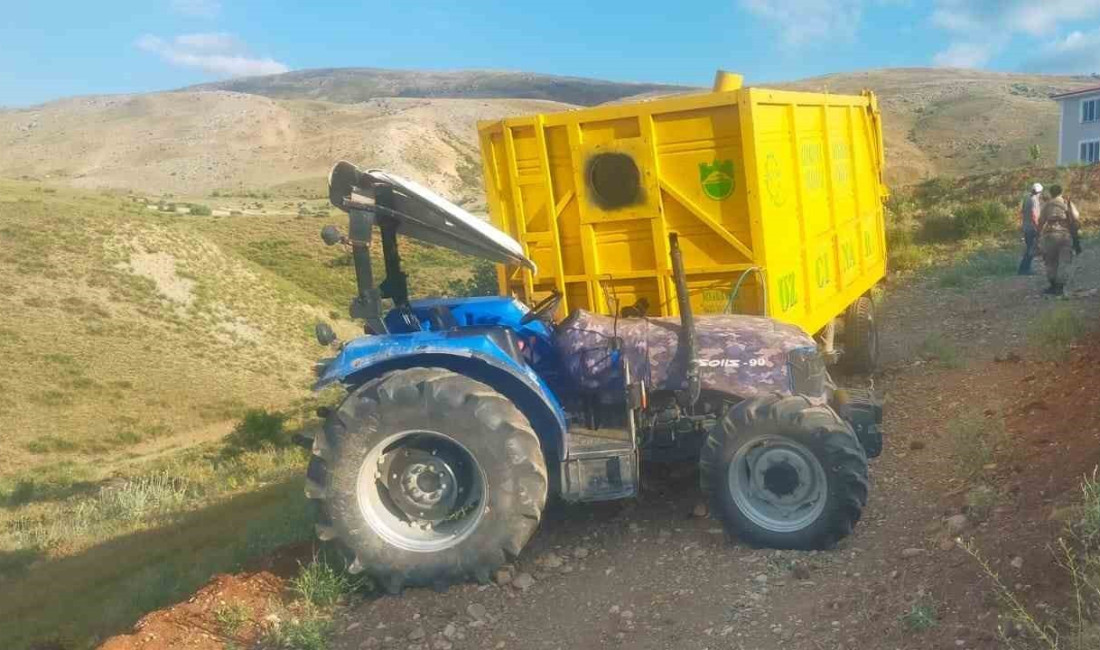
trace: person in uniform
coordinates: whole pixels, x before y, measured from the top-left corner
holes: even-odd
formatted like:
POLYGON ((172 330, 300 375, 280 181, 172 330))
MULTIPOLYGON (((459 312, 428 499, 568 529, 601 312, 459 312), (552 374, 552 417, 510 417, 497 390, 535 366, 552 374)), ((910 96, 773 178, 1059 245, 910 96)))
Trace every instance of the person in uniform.
POLYGON ((1076 207, 1062 195, 1062 188, 1058 185, 1051 185, 1050 190, 1051 199, 1043 206, 1037 227, 1039 235, 1039 243, 1050 285, 1043 293, 1050 295, 1063 295, 1067 275, 1075 252, 1075 234, 1079 226, 1079 217, 1076 207))

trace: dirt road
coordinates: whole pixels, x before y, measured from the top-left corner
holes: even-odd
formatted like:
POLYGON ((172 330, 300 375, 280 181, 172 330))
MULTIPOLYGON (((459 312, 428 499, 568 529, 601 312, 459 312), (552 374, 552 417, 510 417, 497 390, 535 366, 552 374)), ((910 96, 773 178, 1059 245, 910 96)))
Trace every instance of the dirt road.
MULTIPOLYGON (((1061 304, 1096 324, 1100 297, 1086 292, 1100 286, 1100 252, 1092 248, 1079 261, 1075 286, 1087 295, 1057 302, 1040 298, 1041 278, 986 278, 962 289, 934 289, 925 283, 889 288, 881 314, 886 363, 874 386, 888 397, 886 452, 872 466, 872 501, 855 535, 830 552, 809 553, 754 550, 724 536, 717 521, 692 515, 698 497, 696 473, 691 466, 659 468, 648 474, 643 496, 634 503, 552 507, 534 540, 501 584, 456 586, 445 593, 412 589, 403 596, 370 599, 339 614, 334 648, 352 650, 380 647, 413 650, 483 648, 713 648, 808 650, 998 647, 999 609, 975 563, 953 540, 971 537, 1008 584, 1017 588, 1028 602, 1058 606, 1063 580, 1045 546, 1058 529, 1057 509, 1075 498, 1077 477, 1100 459, 1100 400, 1078 388, 1100 381, 1097 347, 1078 347, 1065 359, 1047 361, 1028 345, 1028 326, 1061 304), (956 421, 976 417, 984 429, 1006 433, 990 440, 992 457, 969 473, 960 466, 961 444, 950 433, 956 421), (950 363, 928 357, 929 337, 958 351, 950 363)), ((151 647, 137 635, 125 647, 151 647)))

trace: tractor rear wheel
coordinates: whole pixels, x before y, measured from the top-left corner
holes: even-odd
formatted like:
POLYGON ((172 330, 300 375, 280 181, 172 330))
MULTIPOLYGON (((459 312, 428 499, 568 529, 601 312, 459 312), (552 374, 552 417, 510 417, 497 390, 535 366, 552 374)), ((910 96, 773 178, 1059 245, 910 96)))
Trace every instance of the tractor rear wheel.
POLYGON ((711 499, 711 511, 719 517, 729 533, 750 544, 774 548, 809 550, 830 548, 852 532, 868 499, 868 460, 851 428, 829 406, 815 406, 802 396, 772 396, 743 401, 730 409, 719 426, 710 433, 703 448, 700 461, 702 487, 711 499))
POLYGON ((842 365, 847 372, 858 374, 871 374, 876 368, 878 363, 879 349, 876 314, 873 299, 868 295, 863 295, 848 307, 844 321, 844 331, 842 365))
POLYGON ((356 388, 330 416, 313 443, 313 455, 307 474, 306 495, 320 502, 319 537, 338 540, 351 555, 350 573, 364 572, 389 592, 397 593, 407 586, 433 586, 438 588, 470 579, 488 582, 491 571, 518 554, 537 528, 547 496, 547 473, 539 441, 526 418, 513 403, 486 384, 445 369, 419 368, 395 371, 356 388))

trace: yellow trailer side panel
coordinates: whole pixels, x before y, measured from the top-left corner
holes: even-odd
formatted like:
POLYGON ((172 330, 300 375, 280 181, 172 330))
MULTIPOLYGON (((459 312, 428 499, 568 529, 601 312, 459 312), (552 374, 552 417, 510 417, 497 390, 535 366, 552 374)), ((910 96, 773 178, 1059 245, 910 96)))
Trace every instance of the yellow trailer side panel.
POLYGON ((479 125, 487 192, 493 222, 521 242, 540 269, 536 278, 517 268, 501 268, 501 289, 532 302, 554 288, 563 293, 565 311, 580 308, 611 314, 644 299, 651 315, 676 315, 677 306, 668 253, 668 233, 679 234, 693 308, 699 313, 733 312, 766 314, 815 333, 883 277, 885 270, 881 128, 873 95, 843 96, 745 89, 489 122, 479 125))

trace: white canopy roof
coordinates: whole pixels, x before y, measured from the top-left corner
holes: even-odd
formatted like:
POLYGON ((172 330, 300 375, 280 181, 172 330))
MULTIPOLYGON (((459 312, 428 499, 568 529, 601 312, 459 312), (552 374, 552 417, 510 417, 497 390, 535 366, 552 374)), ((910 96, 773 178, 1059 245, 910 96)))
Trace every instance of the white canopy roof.
MULTIPOLYGON (((495 262, 523 266, 536 273, 536 265, 524 253, 522 246, 512 238, 485 221, 471 214, 418 183, 381 170, 370 170, 361 173, 359 185, 387 185, 393 188, 392 212, 383 214, 399 221, 398 233, 422 241, 495 262)), ((373 202, 366 203, 361 196, 351 195, 343 207, 353 209, 374 210, 373 202)), ((359 187, 365 191, 370 191, 365 187, 359 187)))

